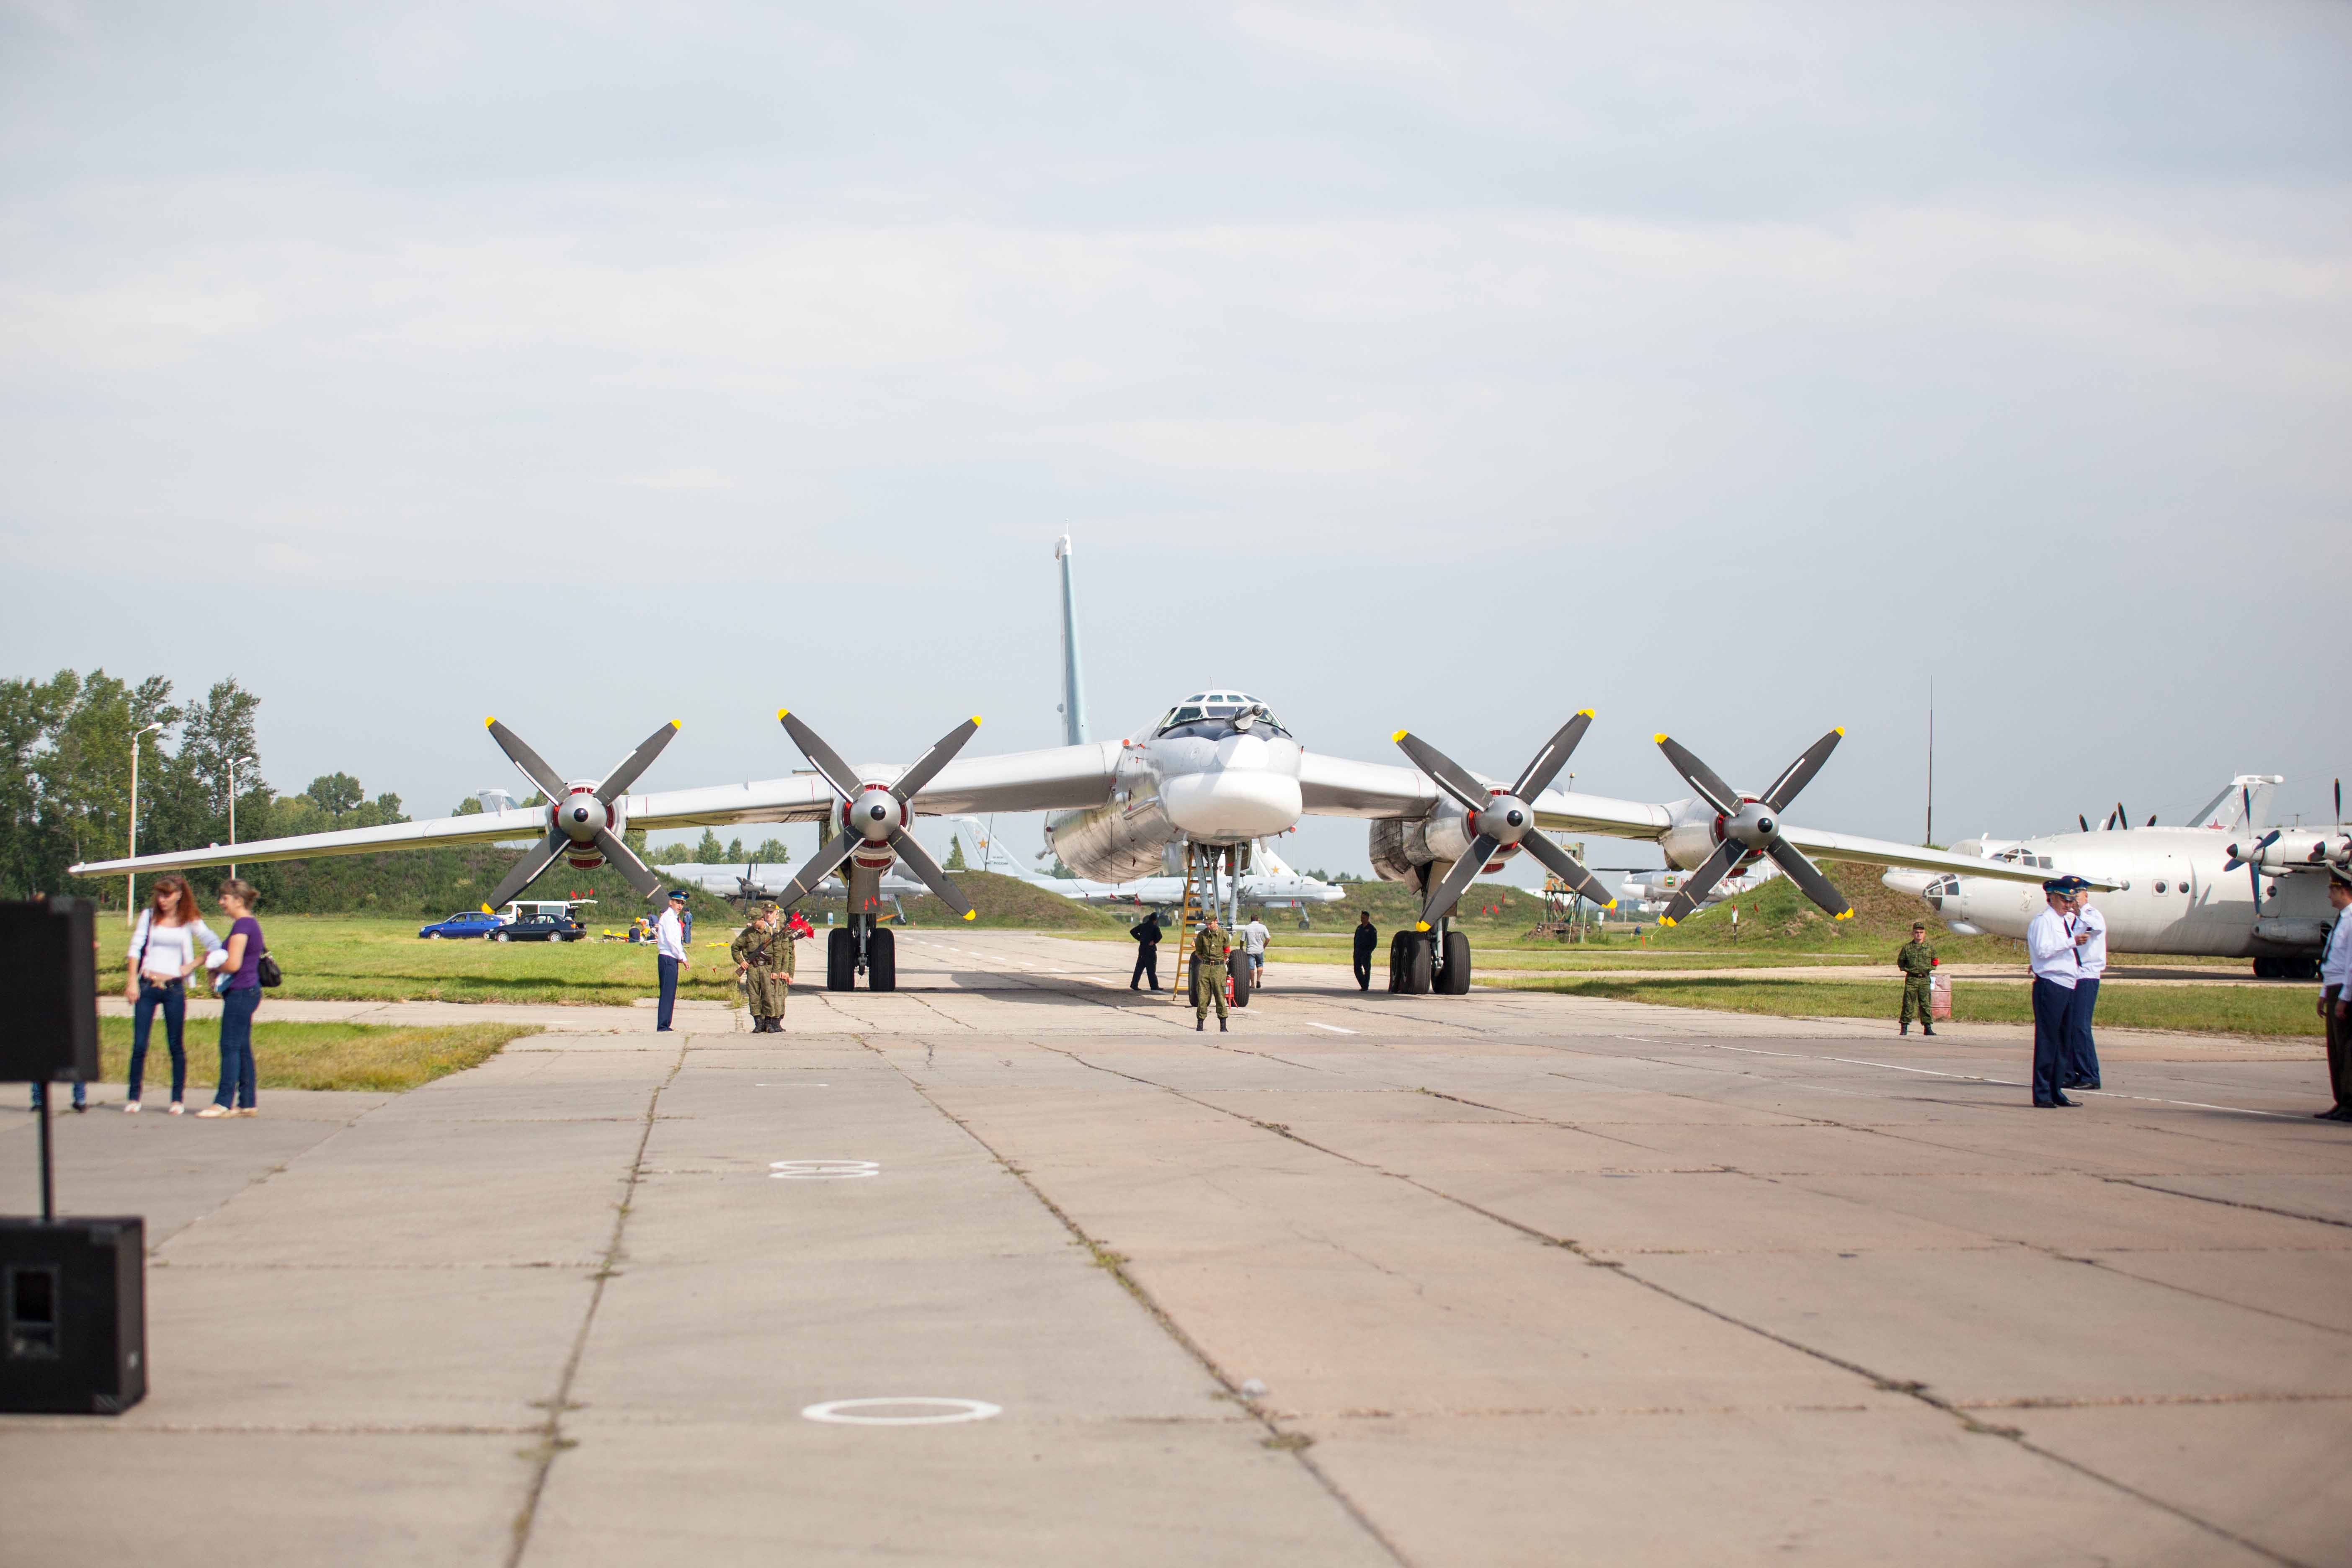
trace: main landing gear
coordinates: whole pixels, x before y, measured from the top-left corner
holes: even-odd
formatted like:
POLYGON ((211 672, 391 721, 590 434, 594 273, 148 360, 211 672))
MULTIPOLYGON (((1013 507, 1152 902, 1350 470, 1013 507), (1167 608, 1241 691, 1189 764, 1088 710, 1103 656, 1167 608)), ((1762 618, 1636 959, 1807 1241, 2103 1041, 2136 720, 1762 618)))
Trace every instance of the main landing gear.
POLYGON ((845 926, 835 928, 828 935, 826 984, 828 991, 855 990, 856 974, 866 974, 868 989, 878 993, 896 990, 895 932, 879 925, 877 914, 851 912, 845 926))
POLYGON ((2318 960, 2311 957, 2284 958, 2281 957, 2257 957, 2252 960, 2252 972, 2256 978, 2284 979, 2296 981, 2313 981, 2318 978, 2318 960))
POLYGON ((1389 991, 1402 994, 1466 994, 1472 979, 1471 947, 1466 934, 1451 929, 1450 918, 1440 921, 1437 930, 1426 932, 1406 930, 1396 932, 1391 942, 1389 991))

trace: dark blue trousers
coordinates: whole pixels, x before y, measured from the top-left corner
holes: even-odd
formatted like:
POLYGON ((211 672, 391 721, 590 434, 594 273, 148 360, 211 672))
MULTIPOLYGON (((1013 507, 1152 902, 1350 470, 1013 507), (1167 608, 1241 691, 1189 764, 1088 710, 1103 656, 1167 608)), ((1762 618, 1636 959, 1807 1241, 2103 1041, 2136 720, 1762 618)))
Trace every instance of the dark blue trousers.
POLYGON ((144 1068, 155 1012, 162 1009, 172 1068, 172 1103, 184 1100, 186 1072, 184 1043, 185 986, 182 981, 161 984, 142 978, 134 1009, 133 1044, 130 1059, 126 1099, 135 1102, 142 1098, 144 1068))
POLYGON ((657 957, 659 982, 659 997, 657 1012, 657 1031, 668 1031, 671 1027, 677 987, 678 960, 667 955, 657 957))
POLYGON ((2096 979, 2084 979, 2075 984, 2068 1009, 2066 1050, 2062 1065, 2061 1083, 2067 1087, 2100 1088, 2100 1070, 2093 1038, 2092 1025, 2100 982, 2096 979))
POLYGON ((2074 989, 2051 980, 2037 978, 2032 983, 2032 1003, 2034 1019, 2034 1040, 2032 1100, 2036 1106, 2053 1106, 2059 1094, 2067 1047, 2069 1017, 2074 989))
POLYGON ((221 1063, 215 1102, 226 1108, 253 1108, 256 1104, 257 1070, 252 1046, 253 1019, 261 999, 259 986, 247 986, 224 992, 219 1042, 221 1063))

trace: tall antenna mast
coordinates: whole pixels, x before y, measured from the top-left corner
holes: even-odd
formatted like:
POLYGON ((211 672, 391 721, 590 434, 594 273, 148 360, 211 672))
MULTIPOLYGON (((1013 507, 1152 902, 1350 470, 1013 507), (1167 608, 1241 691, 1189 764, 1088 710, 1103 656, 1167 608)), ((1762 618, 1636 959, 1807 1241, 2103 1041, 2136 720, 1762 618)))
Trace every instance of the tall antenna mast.
POLYGON ((1925 835, 1922 847, 1932 847, 1933 805, 1934 709, 1933 678, 1931 674, 1928 683, 1927 769, 1927 796, 1925 835))

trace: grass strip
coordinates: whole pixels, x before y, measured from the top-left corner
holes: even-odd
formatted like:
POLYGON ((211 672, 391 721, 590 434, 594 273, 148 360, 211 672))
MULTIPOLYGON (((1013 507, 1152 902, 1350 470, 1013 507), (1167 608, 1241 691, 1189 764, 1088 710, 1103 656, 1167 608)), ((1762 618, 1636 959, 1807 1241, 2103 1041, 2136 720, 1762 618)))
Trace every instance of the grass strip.
MULTIPOLYGON (((253 1028, 258 1088, 399 1092, 481 1064, 515 1038, 540 1033, 537 1025, 492 1023, 423 1027, 323 1022, 259 1022, 253 1028)), ((210 1088, 218 1082, 218 1022, 190 1018, 185 1032, 190 1085, 210 1088)), ((126 1083, 133 1027, 131 1019, 100 1019, 100 1081, 126 1083)), ((170 1060, 160 1015, 151 1031, 142 1098, 154 1100, 169 1097, 170 1060)))
MULTIPOLYGON (((1892 1023, 1900 1015, 1901 982, 1729 978, 1638 979, 1497 975, 1491 973, 1480 976, 1483 984, 1679 1007, 1786 1016, 1880 1017, 1892 1023)), ((2111 981, 2102 986, 2095 1020, 2102 1026, 2265 1036, 2319 1036, 2315 992, 2250 986, 2135 985, 2111 981)), ((1961 984, 1953 988, 1953 1016, 1956 1021, 2031 1025, 2030 988, 2023 984, 1961 984)))

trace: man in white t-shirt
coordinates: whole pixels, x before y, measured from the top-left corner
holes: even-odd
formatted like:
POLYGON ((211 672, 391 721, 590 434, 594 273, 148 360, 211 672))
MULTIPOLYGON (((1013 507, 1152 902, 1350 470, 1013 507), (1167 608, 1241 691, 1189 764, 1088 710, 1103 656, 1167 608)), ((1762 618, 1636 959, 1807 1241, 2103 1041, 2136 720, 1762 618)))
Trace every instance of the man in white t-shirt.
POLYGON ((677 984, 681 970, 691 967, 686 952, 687 937, 684 918, 688 895, 684 889, 673 889, 668 897, 668 905, 656 923, 659 994, 656 1028, 658 1032, 671 1032, 677 984))
POLYGON ((1265 962, 1265 951, 1270 934, 1269 930, 1258 917, 1254 916, 1243 929, 1245 952, 1251 964, 1251 980, 1254 990, 1260 984, 1265 962))

